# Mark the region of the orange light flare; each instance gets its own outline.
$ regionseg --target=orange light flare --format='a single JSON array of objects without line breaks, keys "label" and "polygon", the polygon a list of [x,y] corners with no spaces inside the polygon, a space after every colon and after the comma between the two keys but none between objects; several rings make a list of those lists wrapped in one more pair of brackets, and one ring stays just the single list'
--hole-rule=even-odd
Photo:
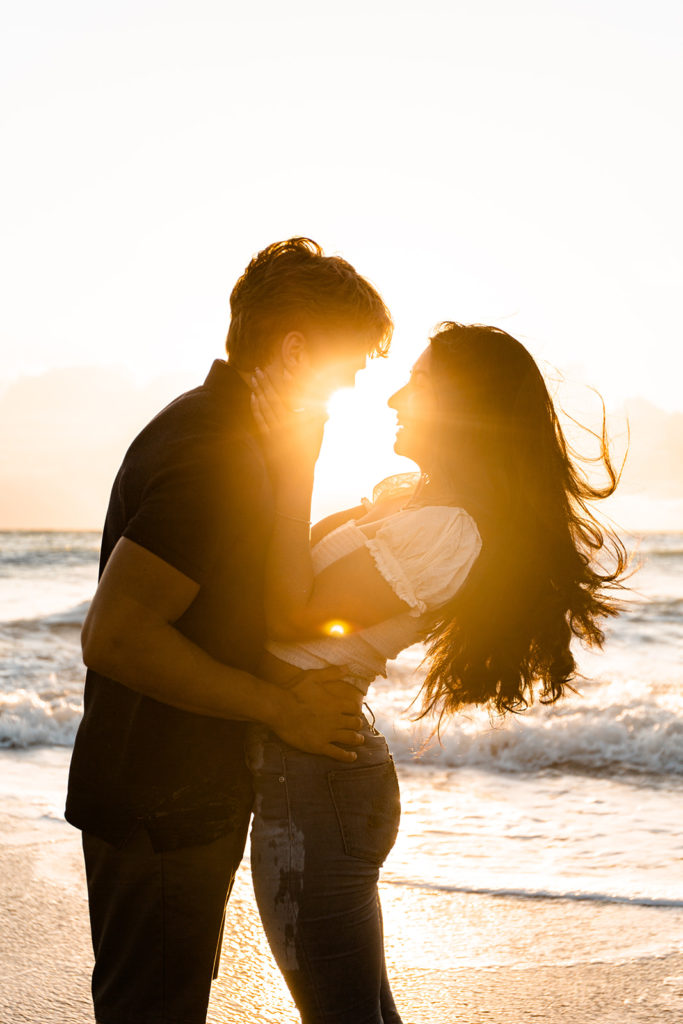
[{"label": "orange light flare", "polygon": [[347,634],[350,630],[349,624],[339,620],[335,620],[328,623],[324,626],[324,632],[331,637],[341,637]]}]

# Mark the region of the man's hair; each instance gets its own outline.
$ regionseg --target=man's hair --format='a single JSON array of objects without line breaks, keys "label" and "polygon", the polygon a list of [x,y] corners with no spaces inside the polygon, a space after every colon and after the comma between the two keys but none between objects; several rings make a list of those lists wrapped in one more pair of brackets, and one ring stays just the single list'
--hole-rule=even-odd
[{"label": "man's hair", "polygon": [[278,342],[286,332],[314,327],[347,329],[362,336],[358,344],[371,356],[387,355],[393,330],[391,315],[377,291],[344,259],[334,256],[325,256],[321,247],[309,238],[296,237],[273,243],[255,256],[237,282],[230,296],[231,318],[226,344],[230,362],[239,369],[248,370],[268,360]]}]

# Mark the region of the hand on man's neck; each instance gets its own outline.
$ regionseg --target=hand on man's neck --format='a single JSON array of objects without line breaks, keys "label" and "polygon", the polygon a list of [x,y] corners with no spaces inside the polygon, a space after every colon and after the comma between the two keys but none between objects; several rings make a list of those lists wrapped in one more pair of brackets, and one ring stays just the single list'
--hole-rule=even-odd
[{"label": "hand on man's neck", "polygon": [[[296,375],[286,371],[282,359],[276,358],[258,368],[267,373],[281,397],[296,407],[302,400],[305,389],[301,388],[301,382]],[[253,370],[241,370],[228,360],[228,364],[235,370],[248,387],[252,389]]]},{"label": "hand on man's neck", "polygon": [[[281,389],[284,382],[283,374],[284,370],[281,360],[273,360],[259,368],[268,373],[273,381]],[[228,360],[228,364],[241,378],[247,386],[251,388],[254,369],[248,370],[240,369]]]}]

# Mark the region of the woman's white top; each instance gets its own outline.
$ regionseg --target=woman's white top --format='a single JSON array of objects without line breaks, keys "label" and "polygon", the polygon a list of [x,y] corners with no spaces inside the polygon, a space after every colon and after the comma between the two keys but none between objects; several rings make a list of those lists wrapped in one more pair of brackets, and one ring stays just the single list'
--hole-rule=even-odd
[{"label": "woman's white top", "polygon": [[351,520],[324,536],[311,550],[314,575],[363,546],[369,551],[379,572],[398,596],[409,606],[409,610],[371,626],[348,634],[293,642],[268,641],[267,650],[280,659],[302,670],[316,669],[336,664],[350,666],[352,674],[346,678],[365,693],[377,675],[386,675],[386,663],[404,649],[423,638],[433,618],[433,612],[452,598],[463,584],[481,549],[481,539],[475,522],[464,509],[445,506],[425,506],[402,510],[364,525]]}]

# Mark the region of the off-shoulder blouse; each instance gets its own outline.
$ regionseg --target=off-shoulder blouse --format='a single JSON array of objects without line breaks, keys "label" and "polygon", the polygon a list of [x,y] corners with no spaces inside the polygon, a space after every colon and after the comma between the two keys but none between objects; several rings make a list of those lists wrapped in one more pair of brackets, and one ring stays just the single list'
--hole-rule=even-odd
[{"label": "off-shoulder blouse", "polygon": [[433,618],[433,612],[452,598],[463,584],[481,549],[481,539],[475,522],[465,510],[448,506],[425,506],[404,509],[366,525],[376,531],[372,537],[367,535],[365,526],[351,520],[324,536],[311,550],[314,576],[341,558],[362,547],[368,549],[378,570],[397,595],[409,606],[409,610],[357,631],[341,635],[291,642],[268,641],[267,650],[280,659],[302,670],[321,668],[334,664],[347,665],[352,669],[348,680],[365,693],[377,675],[386,676],[386,663],[425,635]]}]

